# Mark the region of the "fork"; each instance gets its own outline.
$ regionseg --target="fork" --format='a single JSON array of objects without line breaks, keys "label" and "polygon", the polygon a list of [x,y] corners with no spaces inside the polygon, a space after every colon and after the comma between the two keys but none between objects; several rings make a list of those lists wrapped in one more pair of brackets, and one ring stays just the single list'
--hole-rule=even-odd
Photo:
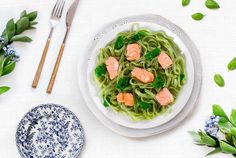
[{"label": "fork", "polygon": [[64,7],[65,3],[65,0],[57,0],[56,4],[55,4],[53,9],[51,13],[50,21],[51,27],[50,32],[48,36],[47,41],[44,48],[42,56],[35,75],[34,78],[32,85],[33,88],[36,88],[38,84],[39,80],[44,64],[48,50],[51,40],[52,35],[55,27],[60,21]]}]

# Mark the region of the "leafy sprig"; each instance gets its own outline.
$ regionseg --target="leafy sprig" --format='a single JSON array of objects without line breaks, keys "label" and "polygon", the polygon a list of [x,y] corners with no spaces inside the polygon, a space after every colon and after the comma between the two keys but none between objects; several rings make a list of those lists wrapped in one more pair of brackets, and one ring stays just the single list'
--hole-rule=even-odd
[{"label": "leafy sprig", "polygon": [[[35,28],[34,26],[38,23],[34,20],[37,18],[37,11],[35,11],[28,13],[24,10],[20,15],[20,17],[15,23],[14,19],[10,19],[7,23],[5,28],[0,38],[4,40],[0,43],[0,77],[3,76],[4,76],[10,73],[14,70],[16,64],[16,60],[14,60],[14,55],[12,54],[8,55],[5,49],[4,51],[4,47],[6,50],[12,43],[16,41],[21,42],[31,42],[32,40],[30,37],[23,35],[20,34],[27,30],[33,29]],[[0,95],[8,91],[10,88],[5,86],[1,86],[3,87],[0,87]]]},{"label": "leafy sprig", "polygon": [[197,132],[190,131],[189,133],[192,137],[194,141],[197,145],[203,145],[214,148],[215,149],[206,155],[210,155],[215,154],[220,152],[228,154],[232,154],[235,158],[236,156],[236,111],[234,108],[231,112],[231,114],[229,118],[224,111],[220,106],[215,104],[214,106],[213,104],[213,114],[220,117],[220,120],[218,124],[220,130],[223,135],[224,133],[224,138],[221,139],[221,138],[213,136],[208,133],[204,132],[200,130]]}]

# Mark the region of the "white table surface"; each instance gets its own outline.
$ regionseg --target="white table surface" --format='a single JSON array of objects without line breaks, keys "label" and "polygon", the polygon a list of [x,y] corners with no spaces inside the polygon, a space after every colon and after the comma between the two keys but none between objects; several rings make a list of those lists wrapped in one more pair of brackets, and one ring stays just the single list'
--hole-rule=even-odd
[{"label": "white table surface", "polygon": [[[182,8],[180,0],[81,0],[66,47],[53,92],[50,96],[45,92],[65,29],[64,23],[60,24],[55,31],[52,42],[38,88],[32,90],[31,83],[45,43],[50,26],[48,21],[54,0],[1,0],[0,9],[0,29],[1,31],[9,18],[18,16],[22,9],[39,10],[38,25],[38,30],[27,32],[34,40],[31,44],[14,44],[15,48],[21,53],[21,59],[13,73],[5,77],[0,78],[0,85],[8,85],[12,87],[11,91],[5,94],[0,96],[0,158],[20,158],[15,143],[15,132],[18,123],[25,113],[38,104],[47,103],[57,103],[66,106],[76,114],[83,124],[86,138],[86,144],[80,157],[85,158],[158,158],[202,158],[210,149],[205,147],[201,147],[194,145],[192,139],[187,133],[188,130],[196,130],[203,127],[205,121],[211,113],[211,104],[217,103],[223,106],[228,113],[236,104],[235,92],[236,82],[235,78],[236,72],[227,72],[226,66],[229,60],[236,55],[236,16],[235,11],[236,5],[235,0],[231,0],[219,1],[221,8],[216,11],[209,10],[204,7],[204,0],[198,1],[194,1],[186,8]],[[83,59],[93,35],[102,27],[109,22],[121,17],[130,15],[147,14],[147,13],[158,14],[167,18],[184,29],[196,44],[201,54],[203,69],[203,81],[201,93],[198,104],[190,116],[178,127],[170,131],[163,134],[141,139],[132,139],[121,136],[111,131],[102,125],[93,115],[89,110],[80,94],[77,82],[77,66]],[[226,85],[224,88],[218,88],[212,80],[214,73],[220,73],[225,77]],[[207,14],[204,20],[197,22],[192,20],[190,16],[192,13],[200,11]],[[230,158],[230,155],[219,154],[211,157],[218,158]],[[80,65],[80,70],[84,67]]]}]

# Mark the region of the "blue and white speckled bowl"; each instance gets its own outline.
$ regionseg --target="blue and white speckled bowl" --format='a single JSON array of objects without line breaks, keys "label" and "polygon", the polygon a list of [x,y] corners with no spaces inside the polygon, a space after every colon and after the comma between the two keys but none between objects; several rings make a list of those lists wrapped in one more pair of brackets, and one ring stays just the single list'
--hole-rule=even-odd
[{"label": "blue and white speckled bowl", "polygon": [[16,144],[20,154],[24,158],[77,158],[80,154],[83,147],[84,141],[84,132],[79,120],[74,113],[62,106],[54,104],[43,104],[34,108],[27,113],[20,122],[17,129],[16,134]]}]

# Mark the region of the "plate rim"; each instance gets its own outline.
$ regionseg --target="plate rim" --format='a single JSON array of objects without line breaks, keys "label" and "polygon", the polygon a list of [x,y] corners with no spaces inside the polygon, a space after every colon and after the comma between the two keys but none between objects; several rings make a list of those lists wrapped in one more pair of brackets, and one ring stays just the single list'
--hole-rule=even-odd
[{"label": "plate rim", "polygon": [[[79,88],[84,99],[90,111],[95,115],[97,119],[101,122],[107,127],[116,132],[122,135],[130,137],[143,137],[161,133],[169,129],[173,128],[183,121],[191,111],[196,103],[201,91],[202,75],[202,67],[200,54],[197,48],[194,43],[185,31],[181,28],[167,19],[159,15],[151,14],[143,14],[141,15],[129,16],[117,19],[107,24],[98,31],[99,32],[94,35],[93,42],[90,43],[89,48],[88,47],[87,52],[94,49],[93,48],[97,43],[97,41],[102,34],[104,34],[105,30],[106,30],[120,23],[124,22],[128,19],[133,19],[142,18],[153,19],[161,21],[165,23],[167,23],[164,27],[168,28],[171,31],[179,31],[178,37],[182,40],[183,36],[186,40],[185,39],[186,46],[187,48],[191,48],[191,57],[198,57],[195,59],[200,59],[198,60],[193,60],[193,62],[194,66],[198,65],[198,67],[194,67],[194,76],[195,80],[193,85],[193,89],[197,90],[196,92],[192,91],[189,100],[188,98],[187,105],[191,104],[188,102],[192,101],[191,106],[186,112],[186,107],[183,108],[179,113],[179,114],[166,123],[163,125],[165,125],[172,121],[175,117],[179,117],[180,114],[184,112],[185,113],[179,121],[177,121],[176,125],[172,125],[171,127],[165,127],[165,130],[159,130],[159,132],[152,132],[148,134],[144,134],[139,133],[137,136],[133,136],[124,132],[124,130],[122,131],[121,129],[139,130],[140,129],[133,129],[117,124],[118,126],[112,128],[110,124],[111,122],[116,123],[106,117],[97,107],[96,109],[96,113],[93,108],[90,104],[93,101],[89,101],[86,95],[83,91],[82,87],[86,86],[81,83],[81,78],[79,74],[79,70],[80,62],[78,65],[77,74],[79,86]],[[85,57],[87,57],[82,61],[84,66],[89,64],[86,62],[89,58],[89,53],[87,53]],[[152,128],[142,129],[140,131],[148,130],[157,128],[158,126]],[[82,74],[86,73],[85,69]],[[193,100],[191,97],[194,97]],[[166,25],[168,24],[168,27]],[[87,66],[86,69],[87,71]],[[198,83],[197,85],[195,84]],[[120,128],[119,130],[117,129]]]}]

